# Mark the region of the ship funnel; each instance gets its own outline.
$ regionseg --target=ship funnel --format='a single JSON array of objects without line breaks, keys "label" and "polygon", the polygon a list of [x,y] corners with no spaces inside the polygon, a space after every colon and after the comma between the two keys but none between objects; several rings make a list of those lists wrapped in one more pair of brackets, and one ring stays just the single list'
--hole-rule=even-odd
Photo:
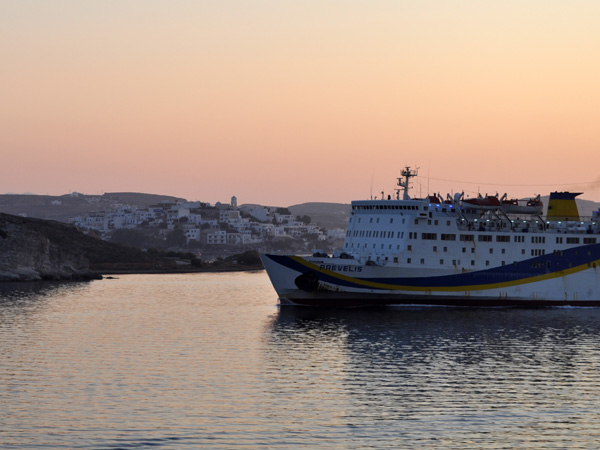
[{"label": "ship funnel", "polygon": [[581,193],[559,192],[552,192],[550,195],[547,213],[547,220],[580,220],[577,205],[574,197],[581,195]]}]

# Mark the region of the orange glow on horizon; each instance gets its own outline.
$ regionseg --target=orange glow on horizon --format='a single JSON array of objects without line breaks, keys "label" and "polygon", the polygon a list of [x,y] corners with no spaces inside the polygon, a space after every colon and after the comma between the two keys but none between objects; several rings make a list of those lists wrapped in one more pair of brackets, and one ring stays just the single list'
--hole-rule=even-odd
[{"label": "orange glow on horizon", "polygon": [[584,198],[600,201],[600,176],[598,172],[600,138],[595,121],[600,115],[600,30],[597,26],[600,4],[591,0],[574,4],[546,1],[451,4],[437,0],[403,3],[381,0],[367,4],[350,0],[342,5],[264,0],[232,5],[213,2],[170,4],[159,2],[109,4],[102,2],[64,2],[62,10],[45,3],[8,2],[0,6],[0,21],[5,37],[0,44],[0,54],[7,70],[0,71],[0,146],[3,158],[0,174],[0,192],[30,192],[59,195],[74,191],[92,194],[115,191],[149,192],[214,202],[237,196],[240,202],[285,206],[310,201],[346,202],[392,189],[403,165],[421,165],[421,188],[443,193],[454,191],[506,192],[518,198],[565,189],[584,190]]}]

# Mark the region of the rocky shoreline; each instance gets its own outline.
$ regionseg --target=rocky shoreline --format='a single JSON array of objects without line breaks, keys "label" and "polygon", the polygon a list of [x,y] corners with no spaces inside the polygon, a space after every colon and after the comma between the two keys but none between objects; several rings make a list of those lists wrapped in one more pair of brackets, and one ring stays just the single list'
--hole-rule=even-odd
[{"label": "rocky shoreline", "polygon": [[104,241],[84,234],[73,226],[60,222],[14,216],[0,213],[0,281],[71,280],[75,281],[101,279],[103,274],[150,273],[184,273],[251,270],[261,270],[263,266],[252,260],[245,264],[240,264],[233,260],[222,261],[217,264],[193,265],[177,257],[170,257],[166,254],[146,252],[139,249]]},{"label": "rocky shoreline", "polygon": [[[54,222],[23,218],[4,214],[0,214],[0,281],[71,280],[84,280],[97,279],[102,276],[90,270],[89,260],[82,254],[65,245],[70,234],[78,233],[75,229],[66,225]],[[57,235],[63,235],[66,241],[62,242]]]}]

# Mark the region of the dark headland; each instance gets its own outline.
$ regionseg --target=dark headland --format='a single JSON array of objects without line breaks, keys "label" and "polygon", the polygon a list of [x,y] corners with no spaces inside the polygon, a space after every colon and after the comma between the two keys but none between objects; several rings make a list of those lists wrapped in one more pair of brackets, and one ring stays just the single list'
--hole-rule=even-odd
[{"label": "dark headland", "polygon": [[84,234],[74,226],[56,221],[21,217],[0,213],[0,281],[67,280],[85,280],[102,278],[102,274],[139,273],[178,273],[239,270],[257,270],[262,268],[258,255],[253,252],[247,252],[210,264],[204,264],[191,254],[154,251],[146,251],[136,248],[109,242]]}]

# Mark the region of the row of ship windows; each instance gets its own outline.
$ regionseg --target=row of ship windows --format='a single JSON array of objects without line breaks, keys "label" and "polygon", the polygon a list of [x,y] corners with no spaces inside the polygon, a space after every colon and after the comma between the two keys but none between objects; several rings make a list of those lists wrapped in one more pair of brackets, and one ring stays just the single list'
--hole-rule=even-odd
[{"label": "row of ship windows", "polygon": [[[356,230],[352,231],[348,230],[347,236],[352,237],[381,238],[394,238],[394,231],[370,231],[364,230],[360,231]],[[593,237],[579,238],[581,237],[556,237],[556,244],[578,244],[582,243],[586,245],[597,243],[597,238]],[[438,240],[438,233],[421,233],[421,240]],[[542,236],[531,236],[530,241],[534,244],[546,244],[546,237]],[[458,239],[463,242],[471,242],[475,241],[475,236],[470,234],[461,234]],[[440,236],[440,240],[445,241],[456,241],[458,235],[454,234],[442,234]],[[496,242],[504,242],[508,243],[512,240],[510,235],[496,235]],[[478,242],[492,242],[493,235],[478,235]],[[519,235],[512,236],[515,243],[525,243],[525,236]],[[415,232],[408,232],[408,239],[419,239],[419,233]],[[396,232],[396,239],[404,239],[404,232]]]},{"label": "row of ship windows", "polygon": [[[380,218],[375,218],[375,223],[381,223],[380,222]],[[373,221],[374,219],[372,216],[369,221],[369,223],[374,223]],[[394,218],[390,218],[389,223],[394,223]],[[358,223],[361,223],[362,219],[363,218],[358,218]],[[405,222],[405,218],[402,218],[402,224],[406,223]],[[352,218],[351,219],[350,217],[349,222],[352,223]],[[450,221],[448,221],[448,224],[450,224]]]},{"label": "row of ship windows", "polygon": [[[543,268],[547,265],[550,266],[550,262],[533,262],[529,265],[533,268]],[[452,265],[457,266],[461,266],[461,260],[452,259]],[[408,264],[412,264],[412,259],[407,257],[406,262]],[[425,258],[420,258],[420,264],[425,264]],[[444,259],[440,259],[439,262],[440,265],[444,265],[445,261]],[[471,266],[475,266],[476,264],[475,260],[471,260],[470,263]],[[485,260],[485,266],[490,266],[490,260]],[[397,257],[394,257],[394,263],[398,263],[399,261]],[[505,266],[507,261],[501,261],[501,266]]]},{"label": "row of ship windows", "polygon": [[[461,265],[461,261],[459,260],[453,259],[452,261],[452,265],[459,266]],[[407,258],[406,262],[408,263],[406,264],[412,264],[412,260],[411,258]],[[425,264],[425,260],[426,259],[422,258],[420,260],[420,264]],[[440,259],[440,265],[444,265],[445,261],[444,259]],[[490,265],[490,261],[486,260],[484,265],[489,266]],[[471,260],[471,266],[475,266],[475,260]],[[394,262],[398,263],[398,258],[394,257]],[[501,264],[503,266],[505,265],[505,261],[502,261]]]},{"label": "row of ship windows", "polygon": [[[350,244],[346,243],[345,246],[346,249],[352,249],[356,248],[358,250],[362,249],[367,249],[367,243],[354,245],[354,243]],[[531,249],[530,252],[531,256],[541,256],[545,255],[545,249]],[[407,251],[412,251],[412,245],[407,245]],[[521,248],[521,254],[526,256],[526,250]],[[449,248],[445,247],[444,246],[442,252],[447,253]],[[439,251],[435,245],[433,248],[433,252],[436,253]],[[467,253],[467,250],[464,246],[462,249],[462,253]],[[490,248],[488,253],[493,254],[494,253],[494,249]],[[506,249],[501,249],[501,254],[506,254]],[[384,244],[380,244],[380,250],[384,250]],[[475,254],[475,248],[471,248],[471,252],[469,253]],[[376,244],[372,244],[372,249],[376,250]],[[392,245],[388,245],[388,250],[392,250]],[[400,245],[396,245],[396,250],[400,250]]]},{"label": "row of ship windows", "polygon": [[[427,224],[428,222],[428,225],[439,225],[439,220],[435,219],[435,220],[428,219]],[[373,217],[371,217],[368,223],[380,223],[380,218],[375,218],[375,222]],[[452,221],[450,220],[446,220],[446,226],[451,226]],[[394,218],[390,218],[389,223],[394,223]],[[415,224],[418,225],[419,223],[419,219],[415,219]],[[362,218],[359,217],[357,222],[360,223],[362,222]],[[402,224],[404,224],[406,219],[402,217]],[[350,218],[348,223],[352,223],[352,218]]]},{"label": "row of ship windows", "polygon": [[[366,243],[362,244],[358,243],[355,248],[354,242],[350,244],[346,243],[345,246],[346,249],[362,249],[360,248],[366,249],[368,244]],[[545,255],[545,249],[530,249],[531,256],[541,256]],[[432,249],[434,253],[438,253],[438,247],[434,245]],[[443,247],[442,250],[444,253],[448,253],[448,247]],[[501,254],[506,254],[506,248],[500,249]],[[413,250],[411,245],[407,245],[407,251],[411,251]],[[467,253],[467,247],[462,247],[462,253]],[[473,254],[475,253],[475,248],[471,247],[470,253]],[[489,253],[492,254],[494,253],[494,249],[489,247]],[[526,254],[526,250],[521,248],[521,254],[524,255]],[[380,249],[384,251],[384,244],[380,244]],[[372,249],[377,249],[376,244],[372,244]],[[388,246],[388,250],[392,250],[392,246],[390,243]],[[400,250],[400,245],[396,245],[396,250]]]},{"label": "row of ship windows", "polygon": [[[354,210],[418,210],[418,205],[355,205],[351,207]],[[427,207],[423,207],[424,210],[427,210]]]}]

